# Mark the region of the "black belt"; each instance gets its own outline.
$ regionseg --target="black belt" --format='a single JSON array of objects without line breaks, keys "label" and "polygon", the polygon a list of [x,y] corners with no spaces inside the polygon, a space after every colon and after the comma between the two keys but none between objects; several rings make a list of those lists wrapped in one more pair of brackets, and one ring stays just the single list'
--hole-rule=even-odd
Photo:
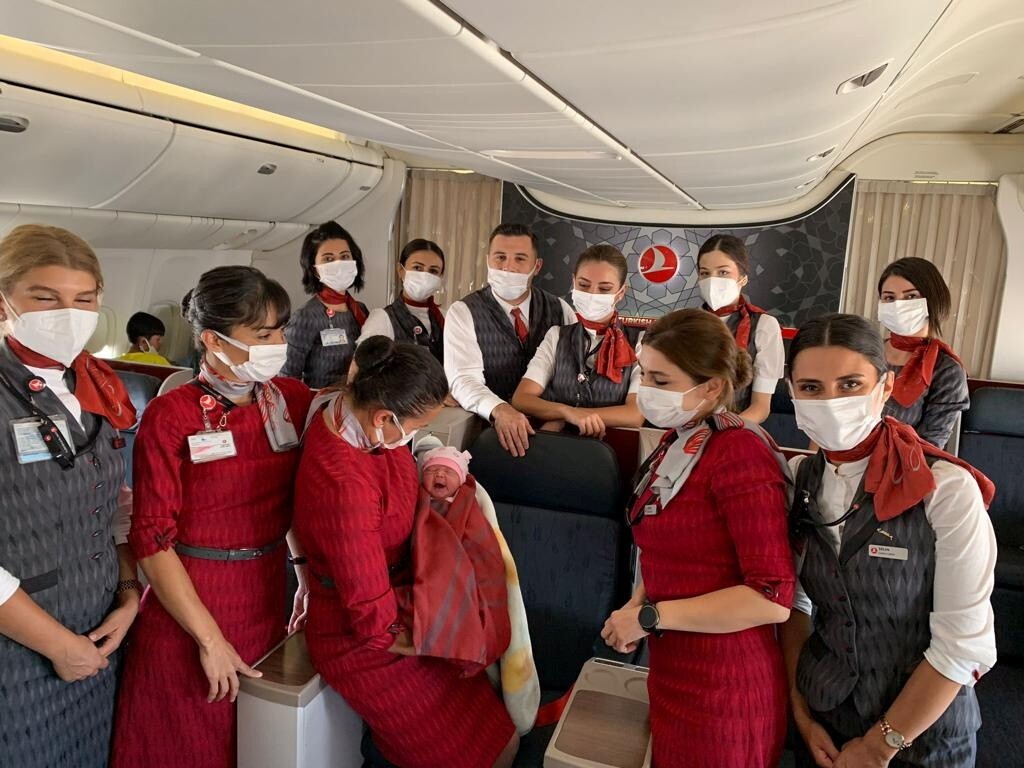
[{"label": "black belt", "polygon": [[[322,586],[327,589],[334,589],[336,585],[333,579],[328,576],[313,572],[313,575]],[[389,575],[393,575],[405,567],[406,563],[405,561],[392,565],[388,566],[388,571]]]},{"label": "black belt", "polygon": [[175,549],[178,554],[200,559],[222,561],[240,561],[255,560],[272,552],[284,543],[285,539],[281,538],[265,546],[254,548],[222,549],[194,546],[179,542],[175,544]]},{"label": "black belt", "polygon": [[26,594],[31,594],[56,586],[58,583],[59,570],[55,569],[43,574],[28,578],[21,579],[19,586]]}]

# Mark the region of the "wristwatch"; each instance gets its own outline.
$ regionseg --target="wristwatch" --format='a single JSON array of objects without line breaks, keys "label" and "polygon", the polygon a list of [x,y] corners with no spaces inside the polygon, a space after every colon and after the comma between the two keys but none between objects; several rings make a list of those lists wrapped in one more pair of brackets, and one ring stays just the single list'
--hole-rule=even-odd
[{"label": "wristwatch", "polygon": [[654,634],[656,637],[660,637],[663,633],[659,627],[660,621],[660,614],[655,604],[647,600],[645,600],[640,609],[638,616],[638,621],[641,627],[645,632]]},{"label": "wristwatch", "polygon": [[899,751],[908,749],[912,746],[912,742],[906,740],[902,734],[892,728],[884,715],[880,720],[879,724],[883,735],[884,740],[888,746]]}]

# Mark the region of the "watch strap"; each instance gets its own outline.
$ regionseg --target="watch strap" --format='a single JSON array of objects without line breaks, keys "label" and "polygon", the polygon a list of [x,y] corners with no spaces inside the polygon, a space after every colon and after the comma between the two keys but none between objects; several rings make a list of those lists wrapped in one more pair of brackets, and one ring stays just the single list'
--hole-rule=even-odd
[{"label": "watch strap", "polygon": [[[900,750],[900,751],[908,749],[912,746],[912,742],[908,741],[899,731],[895,730],[887,720],[886,716],[882,716],[879,723],[884,739],[891,733],[898,737],[899,745],[891,745]],[[886,738],[886,744],[891,743]]]}]

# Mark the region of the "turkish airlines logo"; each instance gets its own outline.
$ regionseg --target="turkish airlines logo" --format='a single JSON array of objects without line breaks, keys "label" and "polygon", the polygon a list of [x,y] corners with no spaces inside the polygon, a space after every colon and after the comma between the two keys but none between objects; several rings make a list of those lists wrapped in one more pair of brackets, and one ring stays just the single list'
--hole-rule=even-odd
[{"label": "turkish airlines logo", "polygon": [[679,257],[673,249],[666,245],[652,245],[643,252],[639,261],[639,270],[642,276],[649,282],[659,284],[667,283],[676,275],[679,267]]}]

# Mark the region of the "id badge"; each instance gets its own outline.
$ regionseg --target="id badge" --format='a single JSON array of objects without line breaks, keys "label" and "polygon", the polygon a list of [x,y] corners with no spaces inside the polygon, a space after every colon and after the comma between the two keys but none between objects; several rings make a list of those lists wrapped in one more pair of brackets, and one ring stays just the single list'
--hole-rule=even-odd
[{"label": "id badge", "polygon": [[325,347],[342,346],[348,344],[347,333],[345,329],[335,328],[327,328],[320,331],[321,344]]},{"label": "id badge", "polygon": [[[34,417],[28,417],[10,421],[19,464],[29,464],[52,459],[51,454],[39,431],[42,420]],[[49,418],[59,430],[69,446],[74,446],[66,418],[61,415],[54,415]]]},{"label": "id badge", "polygon": [[233,436],[229,430],[219,431],[201,432],[188,437],[191,461],[195,464],[205,463],[230,458],[237,456],[237,452]]},{"label": "id badge", "polygon": [[908,559],[908,549],[903,547],[899,547],[880,545],[870,545],[868,555],[872,557],[905,561]]}]

